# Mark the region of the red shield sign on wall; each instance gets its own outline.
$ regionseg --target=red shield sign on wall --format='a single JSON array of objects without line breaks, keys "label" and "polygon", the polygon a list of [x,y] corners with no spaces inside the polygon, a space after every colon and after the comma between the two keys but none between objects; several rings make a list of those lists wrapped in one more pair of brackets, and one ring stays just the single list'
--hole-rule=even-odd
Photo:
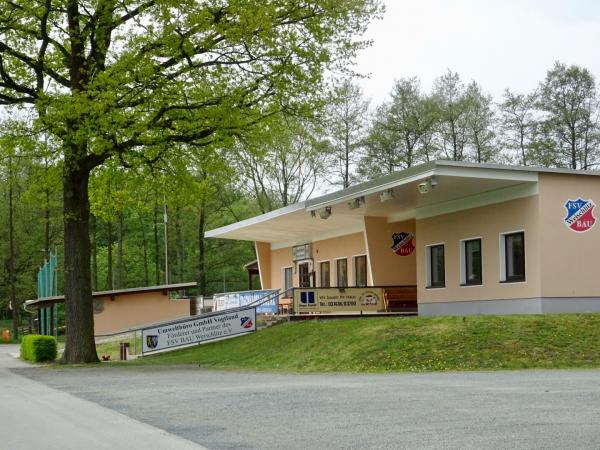
[{"label": "red shield sign on wall", "polygon": [[407,256],[413,253],[415,246],[413,241],[415,237],[413,233],[407,232],[402,232],[398,233],[394,233],[392,237],[393,241],[392,249],[397,255],[402,256]]}]

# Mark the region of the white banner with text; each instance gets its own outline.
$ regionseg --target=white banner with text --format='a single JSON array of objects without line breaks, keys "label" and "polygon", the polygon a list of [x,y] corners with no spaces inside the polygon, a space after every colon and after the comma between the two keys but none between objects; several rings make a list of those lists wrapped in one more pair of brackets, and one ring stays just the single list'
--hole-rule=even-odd
[{"label": "white banner with text", "polygon": [[142,353],[144,354],[198,343],[247,333],[256,331],[256,312],[254,307],[243,310],[231,312],[224,311],[220,314],[216,314],[206,317],[194,317],[187,321],[167,324],[142,330]]}]

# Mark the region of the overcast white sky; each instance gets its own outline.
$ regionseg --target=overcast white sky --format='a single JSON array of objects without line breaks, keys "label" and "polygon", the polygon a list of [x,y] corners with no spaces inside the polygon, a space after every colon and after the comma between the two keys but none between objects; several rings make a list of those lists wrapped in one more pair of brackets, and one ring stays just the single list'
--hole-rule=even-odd
[{"label": "overcast white sky", "polygon": [[374,40],[373,46],[359,54],[357,71],[365,74],[370,73],[371,78],[360,82],[366,96],[375,106],[385,99],[390,91],[394,80],[402,77],[417,76],[421,79],[423,89],[429,90],[434,79],[450,69],[459,73],[464,82],[475,80],[498,101],[505,88],[520,92],[527,92],[535,88],[555,61],[587,67],[596,77],[600,77],[600,0],[384,0],[387,7],[385,18],[370,25],[368,37]]}]

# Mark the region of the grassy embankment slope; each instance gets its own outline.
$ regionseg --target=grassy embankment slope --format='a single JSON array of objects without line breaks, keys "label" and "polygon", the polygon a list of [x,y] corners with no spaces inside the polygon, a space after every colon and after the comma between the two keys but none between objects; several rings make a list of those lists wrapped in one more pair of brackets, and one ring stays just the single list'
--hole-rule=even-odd
[{"label": "grassy embankment slope", "polygon": [[600,314],[565,314],[536,316],[484,316],[428,318],[375,318],[294,322],[278,325],[251,335],[146,357],[131,364],[198,364],[203,367],[230,369],[302,372],[359,372],[473,370],[540,368],[600,367]]}]

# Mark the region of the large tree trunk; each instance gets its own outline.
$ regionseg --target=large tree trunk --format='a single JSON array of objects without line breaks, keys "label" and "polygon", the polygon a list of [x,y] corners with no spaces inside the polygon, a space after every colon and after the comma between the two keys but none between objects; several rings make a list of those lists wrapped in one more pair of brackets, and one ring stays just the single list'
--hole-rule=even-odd
[{"label": "large tree trunk", "polygon": [[[93,308],[92,304],[91,287],[89,226],[89,200],[88,193],[89,171],[81,167],[81,161],[69,154],[70,149],[66,151],[63,176],[64,224],[64,261],[66,337],[65,350],[62,357],[61,362],[66,363],[87,363],[98,362],[94,338]],[[74,149],[78,153],[85,153],[78,149]]]}]

